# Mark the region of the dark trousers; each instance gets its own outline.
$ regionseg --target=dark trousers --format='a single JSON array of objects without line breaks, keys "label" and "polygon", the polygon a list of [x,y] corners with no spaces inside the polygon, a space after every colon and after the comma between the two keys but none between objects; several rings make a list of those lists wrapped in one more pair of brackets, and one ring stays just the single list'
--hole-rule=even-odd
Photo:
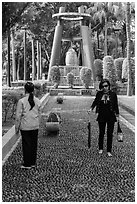
[{"label": "dark trousers", "polygon": [[24,166],[29,166],[34,165],[36,164],[37,150],[38,133],[38,129],[34,130],[28,130],[30,131],[21,130],[22,140],[22,146],[23,156]]},{"label": "dark trousers", "polygon": [[99,146],[99,150],[101,149],[103,150],[104,137],[106,125],[107,123],[107,152],[111,152],[112,146],[113,135],[114,125],[115,122],[113,121],[103,122],[99,122],[98,120],[99,128],[99,140],[98,142]]}]

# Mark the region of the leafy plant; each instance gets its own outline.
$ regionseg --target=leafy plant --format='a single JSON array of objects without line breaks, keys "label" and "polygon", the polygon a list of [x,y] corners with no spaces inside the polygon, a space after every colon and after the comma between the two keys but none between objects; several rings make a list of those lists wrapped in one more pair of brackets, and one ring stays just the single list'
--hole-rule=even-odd
[{"label": "leafy plant", "polygon": [[52,68],[51,66],[50,75],[50,79],[54,84],[54,88],[58,88],[58,86],[60,82],[60,75],[61,77],[59,66],[53,66]]},{"label": "leafy plant", "polygon": [[91,78],[92,74],[91,69],[86,67],[82,67],[80,71],[80,78],[86,89],[88,89],[91,82]]},{"label": "leafy plant", "polygon": [[100,81],[102,79],[103,73],[103,63],[101,59],[95,59],[94,62],[95,71],[95,75],[98,81]]},{"label": "leafy plant", "polygon": [[118,58],[114,60],[114,64],[116,72],[116,76],[117,80],[121,81],[122,79],[122,66],[124,58]]},{"label": "leafy plant", "polygon": [[110,56],[105,56],[103,59],[103,77],[108,79],[110,82],[112,89],[115,89],[116,87],[116,72],[114,64],[114,61],[112,57]]},{"label": "leafy plant", "polygon": [[42,87],[40,83],[36,82],[38,83],[34,83],[34,89],[35,95],[37,98],[40,94],[41,96],[42,91]]},{"label": "leafy plant", "polygon": [[62,104],[63,102],[63,98],[59,96],[57,98],[57,102],[58,104]]},{"label": "leafy plant", "polygon": [[45,93],[47,92],[47,83],[46,82],[42,84],[42,92]]},{"label": "leafy plant", "polygon": [[10,90],[12,91],[6,91],[3,93],[2,100],[2,109],[4,113],[3,120],[5,123],[7,120],[8,115],[10,118],[14,118],[13,117],[15,114],[17,103],[19,99],[23,96],[23,92],[21,93],[16,92],[18,91],[14,91]]},{"label": "leafy plant", "polygon": [[[122,79],[123,81],[127,81],[128,79],[128,69],[127,62],[127,58],[125,58],[122,65]],[[133,90],[135,89],[135,58],[132,58],[130,59],[131,63],[131,77],[132,83],[131,81]]]},{"label": "leafy plant", "polygon": [[74,74],[71,72],[67,74],[67,83],[69,84],[70,88],[72,88],[74,83]]}]

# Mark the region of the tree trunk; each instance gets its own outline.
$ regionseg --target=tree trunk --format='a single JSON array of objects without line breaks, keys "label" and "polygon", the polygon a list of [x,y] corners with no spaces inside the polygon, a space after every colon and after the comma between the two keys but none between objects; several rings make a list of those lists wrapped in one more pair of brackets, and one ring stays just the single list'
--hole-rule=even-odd
[{"label": "tree trunk", "polygon": [[115,43],[116,41],[115,48],[115,58],[118,58],[118,35],[119,34],[115,33]]},{"label": "tree trunk", "polygon": [[27,69],[26,58],[26,28],[24,31],[24,81],[26,81],[26,74],[27,70],[25,69]]},{"label": "tree trunk", "polygon": [[128,79],[127,92],[127,96],[131,96],[132,94],[132,85],[131,72],[131,68],[130,53],[130,17],[131,19],[130,14],[130,4],[131,3],[127,2],[126,13],[126,25],[127,41],[127,61],[128,75]]},{"label": "tree trunk", "polygon": [[40,66],[39,64],[40,68],[39,66],[40,70],[40,74],[38,75],[40,75],[40,79],[42,79],[42,63],[41,50],[41,43],[39,43],[39,60]]},{"label": "tree trunk", "polygon": [[37,80],[39,80],[40,76],[40,56],[39,53],[40,55],[39,50],[39,40],[37,40]]},{"label": "tree trunk", "polygon": [[36,80],[35,79],[35,59],[34,46],[34,39],[32,39],[32,81]]},{"label": "tree trunk", "polygon": [[8,68],[7,73],[7,86],[11,87],[11,80],[10,71],[11,73],[10,68],[10,29],[8,29],[8,40],[7,38],[8,44],[8,65],[7,70]]},{"label": "tree trunk", "polygon": [[18,58],[17,69],[17,81],[20,80],[19,72],[20,66],[20,56],[18,54]]},{"label": "tree trunk", "polygon": [[11,39],[12,47],[12,62],[13,76],[13,82],[16,81],[16,67],[15,54],[14,41],[14,32],[12,29],[11,33],[11,37],[12,41]]},{"label": "tree trunk", "polygon": [[99,32],[97,30],[97,56],[99,60]]},{"label": "tree trunk", "polygon": [[105,16],[105,34],[104,47],[104,57],[107,56],[107,16]]}]

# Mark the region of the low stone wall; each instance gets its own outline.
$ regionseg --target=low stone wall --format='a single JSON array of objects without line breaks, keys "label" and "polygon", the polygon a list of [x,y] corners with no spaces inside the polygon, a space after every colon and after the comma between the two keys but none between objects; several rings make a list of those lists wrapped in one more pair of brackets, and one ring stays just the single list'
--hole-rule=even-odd
[{"label": "low stone wall", "polygon": [[81,89],[50,89],[50,95],[52,96],[56,96],[60,93],[63,93],[63,95],[71,95],[69,96],[75,95],[76,96],[81,95],[80,90]]},{"label": "low stone wall", "polygon": [[96,89],[94,88],[91,88],[87,89],[81,89],[81,95],[86,96],[95,96],[96,94]]},{"label": "low stone wall", "polygon": [[126,95],[127,93],[127,87],[118,87],[117,90],[117,94],[120,95]]},{"label": "low stone wall", "polygon": [[[67,78],[66,76],[61,76],[60,79],[60,84],[58,85],[63,86],[67,86],[68,85]],[[83,85],[81,81],[79,76],[74,76],[74,81],[73,85],[76,86],[82,86]]]},{"label": "low stone wall", "polygon": [[[15,124],[2,138],[2,157],[3,165],[7,159],[11,154],[12,152],[16,147],[21,138],[20,134],[18,135],[15,134]],[[43,108],[48,101],[50,96],[50,95],[48,92],[46,95],[41,98],[42,108]]]},{"label": "low stone wall", "polygon": [[[117,94],[120,95],[127,95],[127,89],[128,83],[126,82],[122,83],[118,82],[120,83],[117,83]],[[133,85],[133,95],[135,95],[135,85]]]},{"label": "low stone wall", "polygon": [[96,93],[96,89],[94,88],[85,89],[83,88],[84,89],[78,88],[72,88],[74,89],[66,88],[59,88],[57,89],[50,89],[49,91],[51,96],[56,96],[60,93],[63,93],[63,95],[75,96],[86,95],[95,96]]}]

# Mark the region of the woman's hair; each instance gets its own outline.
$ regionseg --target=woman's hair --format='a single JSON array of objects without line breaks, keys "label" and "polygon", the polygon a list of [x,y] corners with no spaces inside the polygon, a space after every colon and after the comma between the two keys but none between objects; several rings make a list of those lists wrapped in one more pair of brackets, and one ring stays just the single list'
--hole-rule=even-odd
[{"label": "woman's hair", "polygon": [[106,83],[108,84],[109,88],[110,91],[110,83],[108,79],[102,79],[99,85],[99,87],[100,91],[103,87],[103,84]]},{"label": "woman's hair", "polygon": [[24,87],[25,88],[25,92],[28,93],[29,93],[29,97],[28,100],[31,107],[30,110],[32,110],[35,105],[34,101],[34,97],[33,93],[34,89],[34,84],[30,82],[27,82]]}]

